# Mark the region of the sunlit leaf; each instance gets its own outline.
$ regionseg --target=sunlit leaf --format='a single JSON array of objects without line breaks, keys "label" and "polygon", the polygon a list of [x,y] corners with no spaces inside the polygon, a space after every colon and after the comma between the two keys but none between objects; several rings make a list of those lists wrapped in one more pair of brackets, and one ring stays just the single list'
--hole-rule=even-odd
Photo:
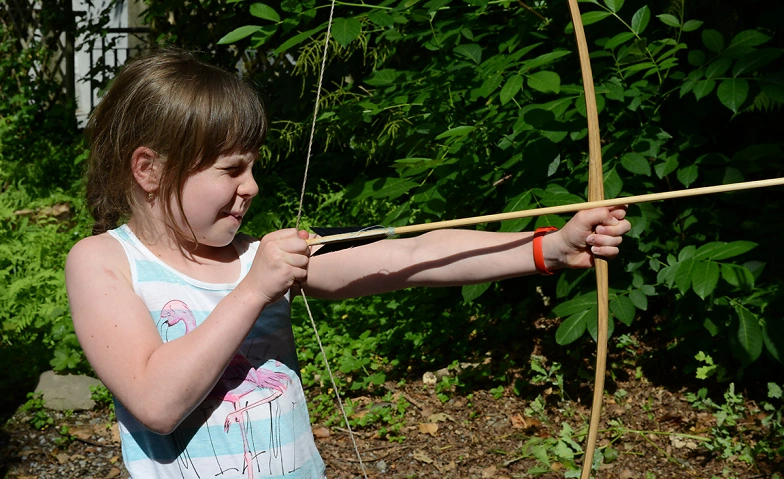
[{"label": "sunlit leaf", "polygon": [[639,9],[633,16],[631,25],[634,32],[639,35],[643,33],[647,26],[650,20],[651,13],[649,7],[646,5]]},{"label": "sunlit leaf", "polygon": [[267,20],[275,22],[279,22],[280,18],[279,14],[275,10],[275,9],[263,3],[255,3],[250,6],[250,12],[253,16]]},{"label": "sunlit leaf", "polygon": [[251,25],[240,27],[230,32],[218,40],[218,44],[229,44],[234,43],[247,37],[255,33],[261,29],[261,26]]}]

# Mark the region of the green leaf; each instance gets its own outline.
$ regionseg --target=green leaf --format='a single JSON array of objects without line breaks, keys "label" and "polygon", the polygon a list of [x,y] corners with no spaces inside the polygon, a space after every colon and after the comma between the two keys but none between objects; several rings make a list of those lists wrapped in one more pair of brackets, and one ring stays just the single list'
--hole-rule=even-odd
[{"label": "green leaf", "polygon": [[481,63],[482,55],[482,48],[477,44],[463,44],[454,48],[453,51],[457,54],[461,55],[471,60],[477,64]]},{"label": "green leaf", "polygon": [[480,87],[479,92],[482,97],[486,98],[490,96],[501,84],[503,80],[503,76],[500,74],[495,74],[485,78],[485,79]]},{"label": "green leaf", "polygon": [[784,51],[777,49],[765,49],[761,50],[756,50],[744,56],[737,61],[733,69],[733,76],[737,77],[747,72],[758,70],[759,68],[772,62],[781,56]]},{"label": "green leaf", "polygon": [[739,33],[734,37],[730,43],[729,47],[751,47],[763,44],[770,41],[771,37],[755,30],[747,30]]},{"label": "green leaf", "polygon": [[382,10],[376,10],[369,14],[368,15],[368,19],[376,25],[383,28],[390,27],[394,25],[394,18],[386,12]]},{"label": "green leaf", "polygon": [[714,291],[719,279],[719,268],[718,264],[712,261],[696,261],[691,280],[693,289],[698,296],[703,299],[707,297]]},{"label": "green leaf", "polygon": [[612,15],[613,13],[601,10],[599,11],[592,11],[584,13],[581,16],[582,21],[583,25],[589,25],[600,21]]},{"label": "green leaf", "polygon": [[661,14],[656,16],[666,25],[675,28],[680,28],[681,26],[680,21],[674,16],[670,14]]},{"label": "green leaf", "polygon": [[608,41],[605,44],[603,48],[607,50],[611,50],[635,37],[634,33],[630,32],[623,32],[616,35]]},{"label": "green leaf", "polygon": [[[514,197],[508,201],[504,209],[504,212],[520,211],[527,209],[531,202],[532,194],[530,190],[529,190]],[[518,232],[523,230],[530,222],[532,218],[521,218],[513,220],[503,221],[500,228],[500,232]]]},{"label": "green leaf", "polygon": [[523,83],[523,78],[520,74],[516,74],[511,76],[501,90],[500,95],[500,100],[502,105],[508,103],[519,92],[522,87]]},{"label": "green leaf", "polygon": [[648,301],[647,297],[644,292],[638,289],[630,291],[629,295],[629,299],[631,300],[633,304],[636,308],[641,310],[646,311],[648,307]]},{"label": "green leaf", "polygon": [[592,312],[595,319],[596,314],[596,310],[594,307],[593,309],[585,310],[568,317],[564,322],[560,324],[556,332],[556,340],[557,344],[562,345],[570,344],[580,338],[586,329],[587,323],[588,322]]},{"label": "green leaf", "polygon": [[551,63],[556,60],[570,54],[570,52],[566,50],[557,50],[539,56],[533,59],[525,61],[522,66],[525,71],[531,70]]},{"label": "green leaf", "polygon": [[716,77],[723,76],[729,69],[731,65],[731,60],[727,58],[720,58],[715,61],[709,64],[705,69],[705,78],[711,79]]},{"label": "green leaf", "polygon": [[270,24],[261,27],[259,31],[253,34],[251,38],[252,40],[252,48],[258,48],[266,42],[276,32],[278,28],[278,24]]},{"label": "green leaf", "polygon": [[298,34],[282,43],[275,51],[276,54],[279,54],[298,44],[307,39],[312,37],[316,33],[326,28],[326,23],[315,28]]},{"label": "green leaf", "polygon": [[666,158],[664,162],[657,163],[654,167],[654,170],[659,178],[662,179],[666,176],[672,172],[676,170],[679,165],[678,159],[678,155],[674,154]]},{"label": "green leaf", "polygon": [[279,22],[280,18],[279,14],[275,10],[275,9],[263,3],[255,3],[250,6],[250,12],[253,16],[267,20],[275,22]]},{"label": "green leaf", "polygon": [[701,26],[702,26],[703,22],[698,20],[689,20],[684,23],[682,30],[684,32],[690,32],[696,30]]},{"label": "green leaf", "polygon": [[398,197],[415,187],[419,186],[419,184],[404,178],[383,178],[380,179],[368,181],[363,191],[356,199],[362,199],[367,197],[371,197],[376,199],[385,198],[393,199]]},{"label": "green leaf", "polygon": [[690,165],[690,166],[678,169],[676,176],[681,183],[687,188],[693,183],[697,180],[699,172],[697,165]]},{"label": "green leaf", "polygon": [[744,79],[735,78],[731,79],[723,80],[719,85],[717,92],[720,102],[735,113],[737,113],[741,106],[748,96],[749,88],[748,82]]},{"label": "green leaf", "polygon": [[741,359],[745,366],[753,363],[761,355],[763,343],[762,333],[757,316],[743,306],[736,304],[735,309],[738,315],[739,323],[738,335],[737,337],[743,353]]},{"label": "green leaf", "polygon": [[757,245],[756,243],[749,241],[744,241],[736,241],[729,243],[710,259],[717,261],[723,260],[740,255],[754,249]]},{"label": "green leaf", "polygon": [[762,331],[764,344],[769,353],[780,363],[784,365],[784,319],[779,316],[772,316],[766,320],[766,321]]},{"label": "green leaf", "polygon": [[604,184],[604,194],[606,199],[611,199],[617,197],[623,189],[623,182],[615,167],[613,167],[610,171],[605,174],[603,182]]},{"label": "green leaf", "polygon": [[587,293],[561,303],[552,310],[552,313],[558,317],[570,316],[587,310],[592,308],[596,310],[597,304],[597,298],[596,293]]},{"label": "green leaf", "polygon": [[631,326],[635,316],[636,310],[635,304],[629,296],[625,295],[616,295],[609,302],[610,311],[614,314],[616,318],[627,326]]},{"label": "green leaf", "polygon": [[558,93],[560,90],[560,77],[557,73],[549,71],[539,71],[528,76],[528,86],[541,92],[553,92]]},{"label": "green leaf", "polygon": [[695,265],[694,259],[688,259],[679,263],[674,274],[674,281],[681,294],[685,294],[690,289],[692,277],[692,273]]},{"label": "green leaf", "polygon": [[735,287],[740,288],[746,291],[754,289],[755,279],[752,273],[744,266],[732,264],[721,264],[721,276],[727,283]]},{"label": "green leaf", "polygon": [[784,392],[780,386],[779,387],[776,383],[770,382],[768,384],[768,397],[772,399],[781,399]]},{"label": "green leaf", "polygon": [[704,80],[696,83],[693,89],[696,99],[699,100],[709,94],[714,88],[716,84],[715,80]]},{"label": "green leaf", "polygon": [[456,137],[460,137],[464,136],[468,134],[475,129],[475,126],[460,125],[460,126],[454,127],[436,136],[436,140],[447,138]]},{"label": "green leaf", "polygon": [[631,25],[634,32],[638,35],[642,34],[646,28],[650,20],[651,15],[650,10],[647,5],[639,9],[633,16]]},{"label": "green leaf", "polygon": [[722,51],[724,47],[724,40],[722,35],[718,31],[711,29],[707,29],[702,31],[702,39],[703,43],[709,50],[713,52],[718,53]]},{"label": "green leaf", "polygon": [[361,32],[362,26],[361,22],[355,18],[350,18],[338,17],[333,20],[332,33],[333,38],[343,47],[345,47],[358,38]]},{"label": "green leaf", "polygon": [[613,12],[617,13],[622,7],[624,3],[624,0],[604,0],[604,2],[609,9]]},{"label": "green leaf", "polygon": [[391,69],[385,69],[381,70],[374,71],[372,75],[363,82],[369,85],[376,86],[387,85],[395,82],[397,78],[400,74],[397,70]]},{"label": "green leaf", "polygon": [[218,42],[218,44],[229,44],[234,43],[247,37],[255,33],[261,29],[261,26],[249,25],[240,27],[230,32],[221,38]]},{"label": "green leaf", "polygon": [[633,152],[627,153],[621,158],[621,163],[624,168],[630,172],[636,174],[641,174],[647,176],[651,176],[651,169],[650,164],[644,156],[638,153]]},{"label": "green leaf", "polygon": [[492,282],[483,283],[474,285],[467,285],[462,287],[462,294],[464,303],[470,303],[479,297],[491,286]]}]

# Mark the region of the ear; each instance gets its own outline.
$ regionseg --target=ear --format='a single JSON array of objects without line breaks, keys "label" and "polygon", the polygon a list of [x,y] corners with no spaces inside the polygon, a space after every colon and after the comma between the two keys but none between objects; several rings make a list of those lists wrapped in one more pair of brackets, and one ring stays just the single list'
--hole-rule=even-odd
[{"label": "ear", "polygon": [[133,151],[131,161],[133,174],[137,182],[146,193],[154,193],[158,189],[160,177],[161,161],[157,153],[150,148],[142,146]]}]

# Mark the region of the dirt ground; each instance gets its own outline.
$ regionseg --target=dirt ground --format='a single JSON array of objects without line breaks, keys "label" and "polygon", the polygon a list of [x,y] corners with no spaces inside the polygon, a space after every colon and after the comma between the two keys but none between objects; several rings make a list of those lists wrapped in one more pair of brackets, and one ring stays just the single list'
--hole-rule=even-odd
[{"label": "dirt ground", "polygon": [[[535,457],[534,445],[555,441],[561,437],[565,422],[575,431],[580,431],[587,420],[588,410],[582,404],[554,397],[557,393],[550,390],[543,410],[532,412],[532,402],[521,399],[510,391],[475,391],[469,396],[454,395],[445,402],[438,398],[434,386],[412,381],[402,386],[386,384],[394,398],[404,397],[409,404],[399,434],[405,438],[394,442],[379,437],[376,426],[355,431],[355,438],[369,478],[501,478],[536,477],[547,478],[580,477],[551,454],[546,465]],[[599,445],[610,446],[616,453],[614,459],[600,466],[594,477],[627,479],[680,478],[782,478],[784,459],[769,460],[762,458],[753,466],[732,458],[721,460],[707,450],[700,439],[708,436],[716,421],[713,415],[695,410],[678,394],[653,385],[642,378],[616,382],[615,395],[606,395]],[[108,420],[108,410],[68,414],[50,412],[54,423],[41,432],[31,427],[32,413],[19,411],[7,422],[0,436],[0,476],[7,479],[80,478],[128,478],[122,463],[116,428]],[[328,428],[316,423],[313,428],[317,444],[327,465],[328,478],[362,478],[362,471],[346,429],[336,426]],[[383,404],[366,397],[357,399],[357,415]],[[63,441],[59,429],[68,425],[71,440]],[[582,448],[585,438],[575,432],[570,437]]]}]

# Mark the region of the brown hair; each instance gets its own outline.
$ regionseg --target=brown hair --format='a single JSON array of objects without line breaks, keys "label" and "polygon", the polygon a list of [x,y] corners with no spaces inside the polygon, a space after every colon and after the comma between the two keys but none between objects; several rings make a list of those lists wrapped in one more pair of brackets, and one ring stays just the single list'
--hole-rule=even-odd
[{"label": "brown hair", "polygon": [[87,203],[95,222],[92,234],[99,234],[115,227],[138,209],[141,190],[133,175],[131,164],[132,153],[139,147],[146,146],[162,157],[159,189],[156,195],[163,200],[165,221],[178,237],[195,242],[194,234],[186,235],[175,223],[171,198],[175,198],[182,212],[182,191],[188,176],[211,166],[222,154],[258,152],[268,128],[265,111],[253,88],[233,74],[198,60],[193,53],[171,47],[148,51],[127,63],[116,77],[89,120],[86,130],[90,148],[87,176]]}]

